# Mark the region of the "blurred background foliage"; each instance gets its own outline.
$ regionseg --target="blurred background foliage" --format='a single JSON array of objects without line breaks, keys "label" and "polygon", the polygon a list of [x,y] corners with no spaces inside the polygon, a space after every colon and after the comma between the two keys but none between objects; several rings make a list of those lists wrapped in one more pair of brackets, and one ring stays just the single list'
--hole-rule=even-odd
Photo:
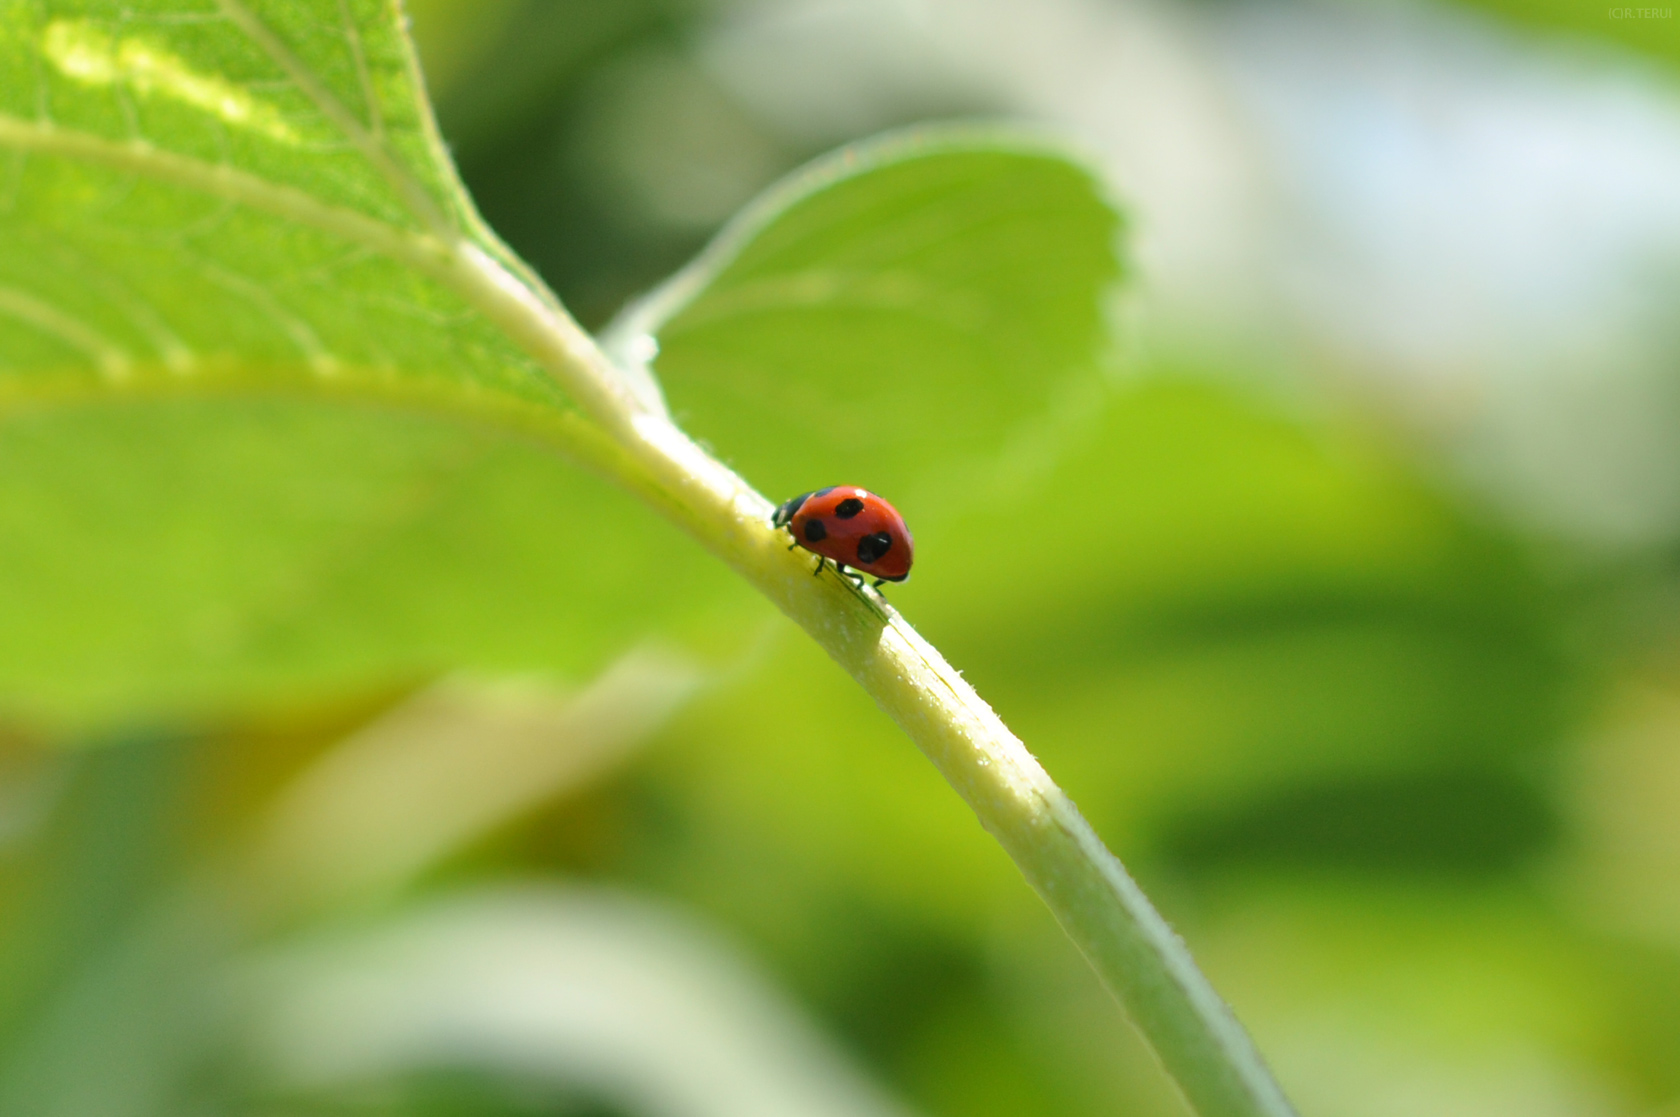
[{"label": "blurred background foliage", "polygon": [[[589,326],[605,327],[778,176],[834,145],[917,120],[978,115],[1045,121],[1083,145],[1126,206],[1134,268],[1105,367],[1062,378],[1012,352],[976,353],[970,377],[870,400],[915,370],[843,377],[773,322],[755,352],[709,367],[704,326],[670,335],[657,367],[679,420],[772,496],[845,480],[889,492],[917,531],[918,575],[892,598],[1028,742],[1181,930],[1309,1116],[1648,1117],[1680,1113],[1680,418],[1672,305],[1680,275],[1680,54],[1672,21],[1519,0],[1464,6],[1088,0],[415,0],[412,19],[444,131],[484,215]],[[477,451],[433,499],[460,512],[397,522],[332,589],[343,624],[306,654],[347,657],[409,567],[488,561],[427,524],[491,523],[505,582],[435,604],[414,630],[486,630],[554,587],[545,547],[587,559],[595,531],[637,541],[568,571],[570,607],[533,653],[565,679],[397,678],[192,725],[142,724],[63,752],[21,723],[7,735],[0,812],[0,1112],[11,1114],[930,1114],[1179,1114],[1183,1105],[1012,867],[892,725],[816,650],[688,544],[616,493],[506,447]],[[320,453],[356,454],[330,417],[298,416]],[[762,392],[728,373],[752,360],[802,366]],[[414,455],[467,453],[415,427]]]}]

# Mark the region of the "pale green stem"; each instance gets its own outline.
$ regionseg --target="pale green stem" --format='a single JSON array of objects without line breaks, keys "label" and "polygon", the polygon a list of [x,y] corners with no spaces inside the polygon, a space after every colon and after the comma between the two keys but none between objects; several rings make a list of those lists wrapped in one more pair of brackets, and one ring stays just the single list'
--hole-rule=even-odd
[{"label": "pale green stem", "polygon": [[[913,739],[999,841],[1147,1038],[1201,1117],[1289,1117],[1293,1111],[1240,1024],[1197,967],[1186,948],[1058,786],[974,689],[883,598],[834,576],[812,578],[809,555],[789,553],[784,534],[769,527],[772,504],[661,416],[627,404],[630,394],[612,384],[611,366],[582,329],[546,301],[530,298],[481,308],[498,320],[616,435],[646,474],[620,477],[753,584],[822,646]],[[482,274],[466,287],[484,294],[503,288]],[[474,269],[494,269],[489,256],[472,257]]]}]

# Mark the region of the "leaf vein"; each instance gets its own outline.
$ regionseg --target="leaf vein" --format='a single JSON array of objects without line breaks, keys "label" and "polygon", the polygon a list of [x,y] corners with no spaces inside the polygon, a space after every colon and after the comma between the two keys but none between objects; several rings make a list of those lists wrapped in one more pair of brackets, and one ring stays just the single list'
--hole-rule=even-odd
[{"label": "leaf vein", "polygon": [[226,164],[211,164],[159,148],[143,140],[120,142],[57,126],[49,121],[30,122],[0,113],[0,146],[83,161],[197,191],[298,223],[362,245],[438,278],[449,275],[448,247],[432,236],[396,227],[361,213],[326,203],[297,188],[272,182]]},{"label": "leaf vein", "polygon": [[201,274],[211,282],[246,301],[260,312],[276,329],[287,337],[316,374],[326,376],[338,371],[342,363],[326,347],[310,323],[284,306],[273,292],[257,281],[199,256],[194,262]]},{"label": "leaf vein", "polygon": [[24,229],[22,239],[33,244],[42,257],[64,272],[79,278],[84,285],[95,290],[143,336],[166,366],[176,372],[188,372],[196,362],[196,354],[167,322],[163,313],[151,302],[136,292],[104,264],[94,261],[62,240],[35,229]]},{"label": "leaf vein", "polygon": [[418,180],[395,159],[381,135],[372,131],[353,115],[324,83],[240,0],[218,0],[218,4],[231,22],[274,61],[322,114],[350,140],[396,191],[413,216],[434,234],[447,235],[455,230]]},{"label": "leaf vein", "polygon": [[383,147],[385,143],[385,121],[373,83],[360,33],[349,9],[349,0],[339,0],[338,6],[342,25],[342,32],[349,46],[354,62],[368,117],[368,126],[374,139]]},{"label": "leaf vein", "polygon": [[17,288],[0,286],[0,313],[30,326],[83,353],[108,378],[121,379],[131,371],[133,361],[127,351],[110,340],[90,325],[63,309],[35,295]]}]

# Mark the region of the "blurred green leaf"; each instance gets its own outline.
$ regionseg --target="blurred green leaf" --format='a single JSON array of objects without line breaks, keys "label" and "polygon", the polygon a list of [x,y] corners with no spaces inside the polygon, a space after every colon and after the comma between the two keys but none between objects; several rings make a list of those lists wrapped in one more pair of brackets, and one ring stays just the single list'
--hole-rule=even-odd
[{"label": "blurred green leaf", "polygon": [[489,670],[547,669],[579,677],[632,642],[652,622],[754,607],[724,569],[685,554],[687,541],[638,505],[533,446],[396,410],[338,408],[261,399],[88,406],[15,416],[0,429],[0,581],[0,682],[12,711],[72,724],[213,710],[234,701],[274,706],[326,689],[362,686],[391,677],[416,679],[461,663]]},{"label": "blurred green leaf", "polygon": [[748,210],[707,252],[618,326],[614,336],[627,348],[643,333],[658,337],[657,368],[679,421],[768,494],[779,498],[825,485],[855,483],[899,495],[918,482],[968,473],[999,455],[1010,438],[1078,382],[1092,380],[1109,345],[1107,302],[1120,275],[1116,258],[1118,218],[1093,173],[1042,143],[1002,133],[939,130],[901,134],[851,148],[796,175]]},{"label": "blurred green leaf", "polygon": [[[1626,1065],[1604,1055],[1620,1028],[1641,1026],[1622,1004],[1634,991],[1603,944],[1521,886],[1468,889],[1435,883],[1343,882],[1333,887],[1301,877],[1250,874],[1230,880],[1204,932],[1202,956],[1240,1011],[1248,1010],[1281,1075],[1295,1090],[1305,1111],[1364,1117],[1396,1112],[1446,1115],[1663,1112],[1634,1101],[1640,1093]],[[1634,981],[1659,979],[1655,968]]]},{"label": "blurred green leaf", "polygon": [[1672,7],[1664,5],[1607,3],[1602,5],[1585,5],[1564,0],[1460,0],[1464,5],[1543,33],[1614,44],[1659,60],[1671,66],[1680,64],[1680,26],[1673,20]]},{"label": "blurred green leaf", "polygon": [[[9,150],[5,205],[0,217],[0,616],[0,701],[12,712],[57,725],[160,716],[454,664],[580,666],[627,641],[626,627],[588,621],[637,615],[631,601],[661,602],[638,586],[603,614],[559,591],[570,581],[635,570],[602,558],[670,547],[672,535],[542,453],[483,431],[417,417],[419,410],[504,419],[566,406],[554,382],[460,298],[385,250],[427,236],[464,236],[501,251],[475,221],[431,127],[396,7],[381,2],[226,3],[213,10],[191,3],[11,5],[0,41],[0,149]],[[602,529],[599,548],[573,548],[553,509]]]},{"label": "blurred green leaf", "polygon": [[[1575,668],[1561,634],[1561,603],[1542,586],[1523,548],[1459,499],[1422,481],[1411,466],[1333,421],[1305,421],[1252,394],[1179,373],[1140,381],[1099,401],[1082,436],[1062,439],[1058,456],[1029,484],[997,488],[992,503],[933,518],[923,532],[925,581],[914,585],[920,623],[1034,745],[1088,813],[1122,846],[1126,830],[1144,837],[1150,816],[1238,801],[1311,782],[1509,761],[1551,749],[1565,732]],[[1016,548],[975,545],[996,534],[1008,526]]]}]

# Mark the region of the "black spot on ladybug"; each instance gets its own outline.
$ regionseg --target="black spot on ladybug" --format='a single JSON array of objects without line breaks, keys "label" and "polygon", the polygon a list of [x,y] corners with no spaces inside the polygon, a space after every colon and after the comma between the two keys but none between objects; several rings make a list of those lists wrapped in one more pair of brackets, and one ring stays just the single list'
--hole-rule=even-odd
[{"label": "black spot on ladybug", "polygon": [[791,498],[776,509],[772,521],[773,526],[780,527],[787,525],[802,506],[806,500],[817,494],[805,493]]},{"label": "black spot on ladybug", "polygon": [[878,532],[865,536],[859,540],[857,551],[859,564],[871,564],[877,561],[891,549],[893,542],[891,535],[885,532]]},{"label": "black spot on ladybug", "polygon": [[810,542],[818,542],[824,540],[828,534],[822,520],[812,519],[806,522],[803,529],[806,540]]},{"label": "black spot on ladybug", "polygon": [[836,507],[835,514],[839,519],[851,519],[863,511],[865,506],[863,502],[856,497],[843,499]]}]

